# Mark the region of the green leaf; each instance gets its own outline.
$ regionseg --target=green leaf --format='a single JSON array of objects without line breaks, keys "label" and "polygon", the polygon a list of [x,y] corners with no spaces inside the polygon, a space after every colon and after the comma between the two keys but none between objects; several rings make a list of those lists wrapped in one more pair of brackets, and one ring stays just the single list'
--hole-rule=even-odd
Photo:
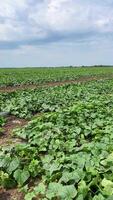
[{"label": "green leaf", "polygon": [[29,192],[31,193],[27,193],[25,196],[25,200],[31,200],[36,196],[34,192]]},{"label": "green leaf", "polygon": [[52,173],[60,169],[61,166],[59,164],[55,163],[54,163],[52,164],[51,164],[49,169],[48,169],[50,173],[50,175],[54,174]]},{"label": "green leaf", "polygon": [[44,194],[46,189],[45,185],[43,183],[39,183],[39,185],[34,188],[35,193],[39,194],[37,193],[41,194]]},{"label": "green leaf", "polygon": [[64,172],[60,180],[60,182],[68,183],[68,182],[73,180],[76,184],[80,179],[80,178],[77,172],[75,171],[70,173],[68,172]]},{"label": "green leaf", "polygon": [[105,178],[104,178],[101,183],[101,184],[103,187],[107,187],[108,186],[113,187],[113,182],[109,180],[108,180]]},{"label": "green leaf", "polygon": [[46,197],[50,199],[54,197],[60,197],[62,199],[69,200],[74,198],[75,196],[76,198],[77,192],[77,191],[75,187],[74,186],[74,185],[63,186],[62,184],[58,183],[50,183],[49,186],[46,196]]},{"label": "green leaf", "polygon": [[8,168],[7,169],[8,173],[10,174],[15,170],[17,169],[20,163],[19,159],[17,157],[13,159],[10,164]]},{"label": "green leaf", "polygon": [[4,158],[0,159],[0,167],[6,168],[7,167],[8,167],[11,161],[11,160],[10,156],[4,155]]},{"label": "green leaf", "polygon": [[17,169],[14,173],[14,177],[18,184],[21,186],[27,181],[30,176],[29,172],[28,171],[23,169],[23,170],[18,169],[18,171]]},{"label": "green leaf", "polygon": [[101,185],[105,188],[103,190],[103,194],[109,196],[109,195],[113,195],[113,182],[109,180],[108,180],[105,178],[104,178],[101,183]]},{"label": "green leaf", "polygon": [[46,195],[47,198],[52,199],[52,198],[57,196],[58,195],[61,188],[63,187],[62,184],[53,182],[49,184],[48,189]]},{"label": "green leaf", "polygon": [[69,186],[65,186],[61,187],[58,193],[58,197],[59,195],[62,199],[69,200],[75,198],[77,194],[77,191],[75,187],[73,186],[75,185],[67,185]]},{"label": "green leaf", "polygon": [[95,195],[93,198],[93,200],[105,200],[105,199],[100,193],[99,195]]},{"label": "green leaf", "polygon": [[83,195],[81,194],[75,199],[78,200],[84,200]]},{"label": "green leaf", "polygon": [[85,182],[85,181],[82,180],[79,184],[78,187],[78,193],[83,195],[84,199],[85,198],[88,192],[88,187]]},{"label": "green leaf", "polygon": [[109,197],[105,200],[113,200],[113,195]]}]

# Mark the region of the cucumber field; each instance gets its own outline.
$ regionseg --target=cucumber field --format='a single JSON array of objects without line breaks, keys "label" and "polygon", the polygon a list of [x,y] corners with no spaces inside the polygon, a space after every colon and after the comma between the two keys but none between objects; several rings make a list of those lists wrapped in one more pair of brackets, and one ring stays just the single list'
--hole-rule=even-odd
[{"label": "cucumber field", "polygon": [[113,67],[96,66],[94,67],[81,67],[25,68],[0,69],[0,200],[113,200]]}]

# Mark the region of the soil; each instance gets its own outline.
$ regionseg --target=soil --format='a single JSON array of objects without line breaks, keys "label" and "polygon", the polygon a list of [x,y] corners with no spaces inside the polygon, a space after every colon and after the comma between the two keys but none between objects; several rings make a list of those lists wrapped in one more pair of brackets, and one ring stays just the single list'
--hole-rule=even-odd
[{"label": "soil", "polygon": [[18,189],[11,189],[7,191],[4,189],[0,189],[0,200],[24,200],[24,196],[20,191],[19,193]]},{"label": "soil", "polygon": [[12,133],[13,129],[22,127],[22,126],[26,125],[28,121],[24,119],[20,119],[14,116],[8,116],[6,120],[6,123],[3,128],[3,133],[0,137],[0,146],[9,145],[14,143],[18,143],[22,141],[18,139],[17,138],[13,138]]}]

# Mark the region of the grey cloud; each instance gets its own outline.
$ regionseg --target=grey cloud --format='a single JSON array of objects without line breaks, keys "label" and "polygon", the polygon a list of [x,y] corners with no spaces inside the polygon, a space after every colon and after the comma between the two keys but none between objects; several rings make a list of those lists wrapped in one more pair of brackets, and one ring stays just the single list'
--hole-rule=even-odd
[{"label": "grey cloud", "polygon": [[[99,1],[95,0],[90,1],[88,0],[85,1],[81,0],[69,0],[71,1],[65,0],[24,0],[16,1],[12,0],[12,5],[10,0],[5,3],[1,3],[1,7],[6,8],[5,7],[9,9],[9,14],[5,15],[5,10],[1,8],[0,21],[0,49],[14,49],[19,48],[26,45],[31,45],[35,46],[58,42],[72,42],[76,43],[76,42],[92,40],[92,41],[96,38],[104,37],[108,36],[113,33],[113,12],[111,7],[112,1],[108,0]],[[69,12],[65,12],[66,9],[70,11]],[[15,13],[12,15],[11,13]],[[111,39],[111,37],[108,38]]]},{"label": "grey cloud", "polygon": [[[28,46],[26,45],[33,46],[40,46],[52,43],[57,43],[61,44],[65,42],[66,43],[70,43],[70,42],[74,44],[86,42],[91,41],[89,42],[97,40],[95,39],[101,37],[102,37],[102,35],[95,33],[91,31],[88,32],[84,33],[72,33],[68,35],[58,34],[60,33],[54,32],[50,32],[46,38],[38,39],[38,38],[36,39],[32,38],[29,40],[24,40],[18,41],[20,40],[14,41],[0,41],[0,49],[9,49],[11,50],[19,48],[22,46]],[[103,38],[104,36],[105,38],[105,34],[103,34]],[[110,35],[111,37],[111,34]]]}]

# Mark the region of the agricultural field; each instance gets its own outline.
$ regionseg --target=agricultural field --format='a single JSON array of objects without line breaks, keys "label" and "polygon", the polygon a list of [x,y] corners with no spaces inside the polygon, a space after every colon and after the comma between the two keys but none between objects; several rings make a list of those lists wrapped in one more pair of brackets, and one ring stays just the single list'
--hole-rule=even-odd
[{"label": "agricultural field", "polygon": [[[0,200],[88,200],[113,200],[113,67],[93,67],[91,68],[64,68],[14,69],[1,69],[0,72]],[[36,87],[28,87],[34,83]],[[28,85],[25,89],[24,85]],[[23,86],[19,88],[15,87]]]},{"label": "agricultural field", "polygon": [[63,81],[76,80],[80,78],[80,77],[84,77],[86,78],[88,77],[99,76],[103,77],[104,75],[109,76],[113,75],[113,67],[107,67],[109,68],[103,67],[83,67],[79,68],[69,67],[63,67],[61,68],[32,68],[6,69],[0,69],[0,86],[16,86],[34,84],[38,85],[44,83],[56,82]]}]

